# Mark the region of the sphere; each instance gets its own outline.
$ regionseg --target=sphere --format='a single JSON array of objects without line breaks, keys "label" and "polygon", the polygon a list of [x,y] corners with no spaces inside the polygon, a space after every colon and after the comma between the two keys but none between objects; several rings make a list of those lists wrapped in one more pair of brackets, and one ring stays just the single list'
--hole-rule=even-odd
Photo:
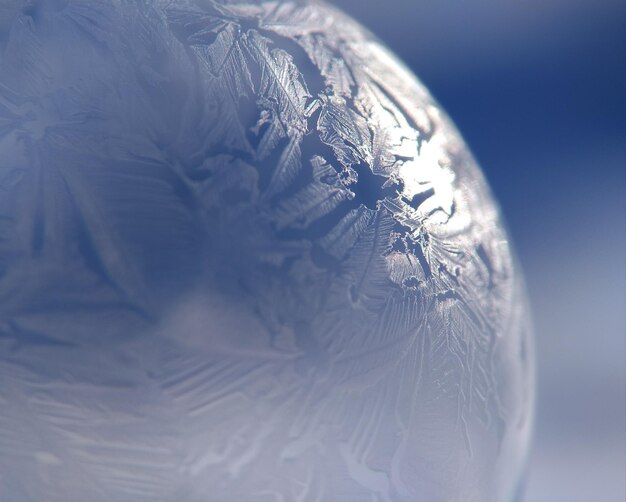
[{"label": "sphere", "polygon": [[367,502],[506,501],[515,498],[523,472],[532,414],[532,345],[523,285],[498,210],[478,166],[450,121],[414,76],[372,35],[332,6],[312,1],[192,0],[8,0],[0,9],[0,499],[15,502],[296,502]]}]

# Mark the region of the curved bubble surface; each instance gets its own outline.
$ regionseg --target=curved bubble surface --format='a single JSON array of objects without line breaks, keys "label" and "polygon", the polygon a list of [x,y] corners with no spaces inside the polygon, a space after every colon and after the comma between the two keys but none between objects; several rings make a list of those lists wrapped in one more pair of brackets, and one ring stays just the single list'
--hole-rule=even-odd
[{"label": "curved bubble surface", "polygon": [[128,0],[11,0],[0,8],[0,499],[9,501],[184,502],[366,502],[504,501],[513,499],[524,467],[532,410],[532,347],[523,286],[496,206],[480,171],[456,130],[422,85],[383,45],[348,17],[326,4],[306,1]]}]

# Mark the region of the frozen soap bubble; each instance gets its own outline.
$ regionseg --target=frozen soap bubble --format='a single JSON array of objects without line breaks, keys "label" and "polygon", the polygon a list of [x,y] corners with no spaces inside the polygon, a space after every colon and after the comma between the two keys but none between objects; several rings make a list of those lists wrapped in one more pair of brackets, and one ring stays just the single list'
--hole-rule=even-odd
[{"label": "frozen soap bubble", "polygon": [[526,455],[532,407],[532,355],[523,289],[496,207],[478,167],[453,126],[424,88],[390,52],[352,20],[325,4],[305,1],[129,0],[8,0],[0,8],[0,500],[12,502],[366,502],[510,501],[517,491]]}]

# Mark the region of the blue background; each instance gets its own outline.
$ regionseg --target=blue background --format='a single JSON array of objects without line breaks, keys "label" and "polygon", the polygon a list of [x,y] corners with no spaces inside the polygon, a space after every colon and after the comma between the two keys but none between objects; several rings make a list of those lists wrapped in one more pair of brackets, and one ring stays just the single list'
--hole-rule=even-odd
[{"label": "blue background", "polygon": [[521,2],[486,0],[337,0],[333,2],[351,14],[387,43],[417,74],[453,118],[479,160],[502,207],[526,275],[537,331],[538,403],[535,440],[526,502],[624,502],[626,498],[626,407],[625,403],[626,275],[626,9],[622,0],[528,0]]}]

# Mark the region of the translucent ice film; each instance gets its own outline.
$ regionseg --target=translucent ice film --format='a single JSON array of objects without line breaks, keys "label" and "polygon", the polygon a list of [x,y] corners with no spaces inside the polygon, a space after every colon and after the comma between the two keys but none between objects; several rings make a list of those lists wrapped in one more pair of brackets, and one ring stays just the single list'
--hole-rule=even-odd
[{"label": "translucent ice film", "polygon": [[523,287],[495,204],[480,171],[456,130],[419,82],[380,42],[349,18],[324,3],[304,1],[131,0],[4,0],[0,6],[0,500],[10,502],[498,502],[514,500],[523,473],[532,413],[532,348]]}]

